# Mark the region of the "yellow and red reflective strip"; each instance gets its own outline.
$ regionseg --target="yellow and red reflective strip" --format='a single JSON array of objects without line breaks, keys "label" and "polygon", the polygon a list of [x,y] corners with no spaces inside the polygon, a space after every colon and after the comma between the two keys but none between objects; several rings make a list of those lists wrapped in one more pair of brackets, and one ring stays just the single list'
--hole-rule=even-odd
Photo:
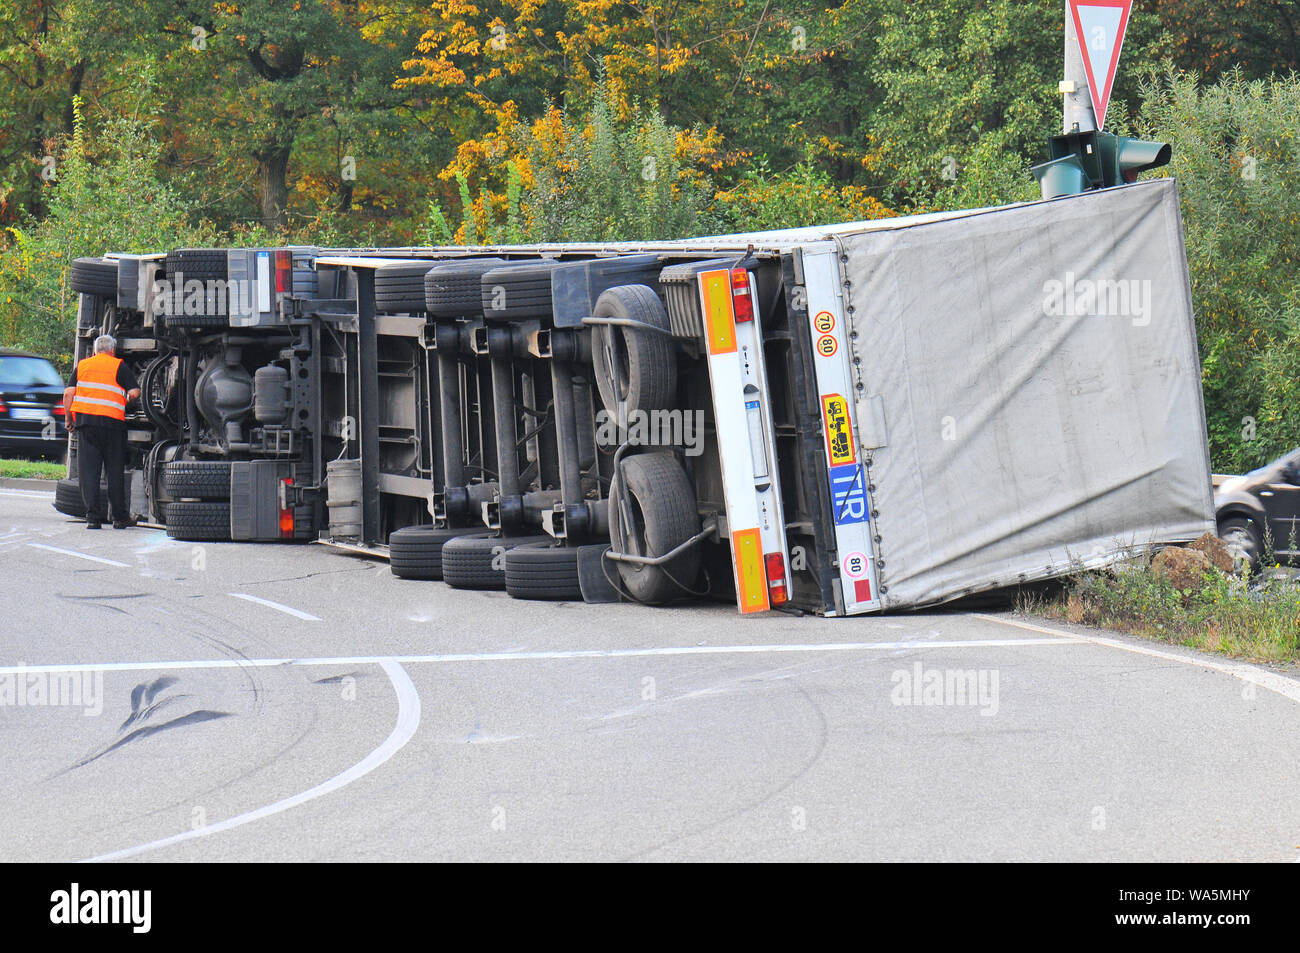
[{"label": "yellow and red reflective strip", "polygon": [[738,608],[743,613],[764,611],[770,608],[767,580],[759,528],[732,531],[732,543],[736,574]]},{"label": "yellow and red reflective strip", "polygon": [[706,345],[709,355],[733,353],[737,350],[735,319],[732,302],[731,281],[730,273],[725,270],[702,272],[700,279],[703,296],[703,305],[706,328]]}]

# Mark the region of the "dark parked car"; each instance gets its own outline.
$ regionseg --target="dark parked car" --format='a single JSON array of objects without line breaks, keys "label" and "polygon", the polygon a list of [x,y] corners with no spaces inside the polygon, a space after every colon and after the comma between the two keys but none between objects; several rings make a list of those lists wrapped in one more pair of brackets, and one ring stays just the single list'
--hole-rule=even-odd
[{"label": "dark parked car", "polygon": [[62,459],[66,445],[65,410],[63,403],[64,382],[53,365],[45,358],[30,353],[0,348],[0,455],[42,456],[51,459]]},{"label": "dark parked car", "polygon": [[1215,497],[1218,532],[1236,557],[1250,560],[1252,568],[1258,568],[1265,557],[1270,556],[1281,564],[1300,564],[1300,448],[1241,477],[1232,477],[1219,487]]}]

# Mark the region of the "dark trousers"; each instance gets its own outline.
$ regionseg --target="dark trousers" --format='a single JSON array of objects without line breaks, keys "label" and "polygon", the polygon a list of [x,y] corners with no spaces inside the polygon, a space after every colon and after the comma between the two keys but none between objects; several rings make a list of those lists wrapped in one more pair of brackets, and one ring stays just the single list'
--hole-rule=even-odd
[{"label": "dark trousers", "polygon": [[78,465],[79,481],[88,521],[103,523],[108,515],[97,510],[101,469],[106,469],[108,496],[114,520],[129,520],[129,510],[125,494],[124,468],[126,460],[126,431],[108,427],[91,425],[77,427],[78,441]]}]

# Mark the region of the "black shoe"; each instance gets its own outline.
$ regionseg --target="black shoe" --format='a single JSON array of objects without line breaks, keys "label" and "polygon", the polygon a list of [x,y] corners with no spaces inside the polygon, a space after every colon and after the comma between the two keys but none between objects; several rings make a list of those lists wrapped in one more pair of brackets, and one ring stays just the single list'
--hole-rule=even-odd
[{"label": "black shoe", "polygon": [[113,520],[113,529],[121,529],[130,528],[136,526],[138,522],[133,518],[125,520]]},{"label": "black shoe", "polygon": [[87,521],[86,528],[92,530],[98,530],[102,528],[102,524],[101,521],[91,519]]}]

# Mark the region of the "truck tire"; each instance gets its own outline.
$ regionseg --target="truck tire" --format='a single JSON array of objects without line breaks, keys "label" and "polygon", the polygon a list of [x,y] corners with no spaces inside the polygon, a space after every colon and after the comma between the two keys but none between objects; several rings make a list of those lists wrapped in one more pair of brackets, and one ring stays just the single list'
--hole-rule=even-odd
[{"label": "truck tire", "polygon": [[[592,358],[595,376],[602,402],[608,412],[625,421],[629,412],[671,408],[674,404],[677,384],[673,341],[668,335],[626,326],[596,324],[592,332]],[[601,294],[593,308],[594,316],[633,320],[667,331],[670,327],[668,315],[657,294],[646,285],[624,285],[609,289]]]},{"label": "truck tire", "polygon": [[[85,519],[86,511],[79,481],[72,479],[61,479],[56,482],[53,506],[60,513],[78,519]],[[101,483],[97,503],[102,512],[107,512],[107,487],[105,483]]]},{"label": "truck tire", "polygon": [[544,536],[510,537],[498,536],[488,532],[480,532],[458,537],[446,543],[441,550],[443,581],[455,588],[466,589],[501,590],[505,588],[504,554],[519,545],[550,540]]},{"label": "truck tire", "polygon": [[116,302],[117,293],[118,267],[116,261],[90,257],[74,259],[70,269],[69,286],[74,292],[110,297]]},{"label": "truck tire", "polygon": [[445,544],[454,539],[474,532],[468,528],[441,528],[424,525],[414,525],[397,530],[389,536],[390,569],[393,575],[402,578],[437,580],[442,579],[442,551]]},{"label": "truck tire", "polygon": [[571,547],[563,547],[550,540],[516,546],[505,553],[505,587],[508,594],[516,599],[582,601],[582,596],[578,570],[578,549]]},{"label": "truck tire", "polygon": [[[677,456],[669,451],[632,456],[623,461],[610,492],[609,517],[612,548],[617,552],[650,557],[666,554],[698,533],[700,524],[693,487]],[[700,550],[695,546],[662,566],[639,565],[613,561],[626,593],[638,601],[647,604],[661,604],[688,593],[694,585],[700,566]],[[623,506],[630,512],[630,522],[624,519]]]},{"label": "truck tire", "polygon": [[481,280],[481,302],[482,312],[486,320],[509,321],[550,316],[552,312],[551,272],[560,264],[553,260],[544,260],[499,267],[484,273]]},{"label": "truck tire", "polygon": [[424,277],[425,300],[427,313],[436,317],[455,318],[479,316],[482,312],[482,275],[503,265],[506,260],[497,258],[488,258],[440,264],[431,269]]},{"label": "truck tire", "polygon": [[164,268],[168,279],[179,276],[186,281],[193,279],[205,282],[211,280],[225,280],[228,276],[227,249],[205,248],[177,249],[167,253]]},{"label": "truck tire", "polygon": [[412,314],[424,313],[425,307],[424,277],[435,264],[432,260],[388,265],[376,269],[374,277],[375,301],[376,310],[383,313]]},{"label": "truck tire", "polygon": [[1244,564],[1247,575],[1252,575],[1258,570],[1263,552],[1263,543],[1259,531],[1250,519],[1239,517],[1234,517],[1223,521],[1219,526],[1217,534],[1224,542],[1235,563]]},{"label": "truck tire", "polygon": [[166,532],[169,537],[180,540],[199,541],[227,541],[231,539],[231,506],[229,502],[207,502],[175,502],[166,505],[165,516]]},{"label": "truck tire", "polygon": [[190,499],[201,500],[229,500],[231,493],[231,463],[224,461],[173,461],[164,466],[163,482],[166,493],[174,500]]}]

